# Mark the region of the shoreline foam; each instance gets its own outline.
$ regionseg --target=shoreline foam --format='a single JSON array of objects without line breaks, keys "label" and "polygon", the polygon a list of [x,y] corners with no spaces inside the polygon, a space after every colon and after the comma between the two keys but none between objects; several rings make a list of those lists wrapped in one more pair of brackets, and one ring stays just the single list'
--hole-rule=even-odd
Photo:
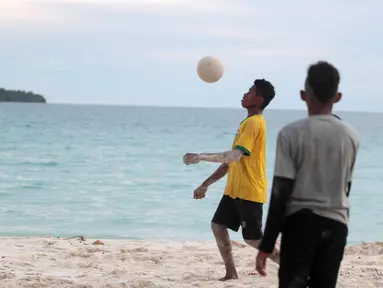
[{"label": "shoreline foam", "polygon": [[[105,245],[93,245],[94,240],[81,241],[77,238],[68,240],[48,237],[40,238],[8,238],[0,238],[0,287],[14,288],[25,287],[52,287],[91,288],[106,287],[110,288],[125,287],[139,288],[152,287],[160,288],[171,287],[277,287],[277,265],[268,260],[268,276],[249,275],[254,269],[255,249],[233,240],[233,251],[240,279],[235,281],[221,282],[217,281],[224,273],[224,267],[217,248],[214,242],[153,242],[137,240],[106,240],[100,239]],[[375,242],[348,246],[346,250],[337,287],[351,288],[378,287],[383,287],[383,242]]]}]

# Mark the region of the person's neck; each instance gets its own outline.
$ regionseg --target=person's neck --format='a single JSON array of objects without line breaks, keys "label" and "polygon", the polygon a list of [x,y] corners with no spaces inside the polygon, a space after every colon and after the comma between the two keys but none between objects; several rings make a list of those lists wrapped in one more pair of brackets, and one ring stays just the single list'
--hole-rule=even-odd
[{"label": "person's neck", "polygon": [[253,107],[251,108],[250,108],[246,111],[248,111],[248,117],[250,117],[254,115],[258,115],[263,113],[263,111],[257,107]]},{"label": "person's neck", "polygon": [[314,109],[311,109],[307,112],[309,112],[309,116],[322,115],[330,115],[334,114],[332,112],[332,106],[330,107],[322,107]]}]

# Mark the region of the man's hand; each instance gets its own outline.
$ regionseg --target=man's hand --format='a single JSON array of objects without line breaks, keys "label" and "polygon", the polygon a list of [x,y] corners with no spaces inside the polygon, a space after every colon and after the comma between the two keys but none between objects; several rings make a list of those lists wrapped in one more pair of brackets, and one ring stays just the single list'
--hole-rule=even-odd
[{"label": "man's hand", "polygon": [[269,256],[270,255],[264,252],[260,251],[259,251],[256,257],[256,269],[258,273],[262,276],[266,276],[267,275],[266,270],[266,263],[267,259]]},{"label": "man's hand", "polygon": [[199,154],[193,153],[188,153],[183,156],[183,160],[184,164],[188,165],[192,164],[196,164],[200,162],[201,159]]},{"label": "man's hand", "polygon": [[203,199],[206,195],[206,194],[208,187],[207,185],[202,184],[202,185],[195,189],[193,195],[194,193],[193,198],[196,199]]}]

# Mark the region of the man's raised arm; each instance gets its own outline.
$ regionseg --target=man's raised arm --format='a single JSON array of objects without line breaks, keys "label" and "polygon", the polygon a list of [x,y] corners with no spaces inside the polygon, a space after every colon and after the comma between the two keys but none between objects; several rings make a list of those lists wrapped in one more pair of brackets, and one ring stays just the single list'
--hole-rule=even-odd
[{"label": "man's raised arm", "polygon": [[249,156],[251,155],[251,151],[253,150],[255,141],[262,128],[259,121],[248,120],[238,136],[235,140],[235,145],[233,149],[228,151],[217,153],[187,153],[184,157],[184,163],[187,165],[199,163],[200,161],[204,161],[208,162],[228,164],[239,161],[244,155]]},{"label": "man's raised arm", "polygon": [[187,165],[191,164],[195,164],[201,161],[211,162],[216,163],[229,164],[240,160],[244,153],[242,150],[236,148],[229,151],[222,152],[218,153],[200,153],[202,154],[187,153],[184,157],[184,163]]}]

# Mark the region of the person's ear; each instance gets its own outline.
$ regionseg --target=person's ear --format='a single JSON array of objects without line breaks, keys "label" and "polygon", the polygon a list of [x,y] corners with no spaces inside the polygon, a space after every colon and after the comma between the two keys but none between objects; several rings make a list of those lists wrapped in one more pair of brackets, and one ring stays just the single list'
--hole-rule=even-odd
[{"label": "person's ear", "polygon": [[335,99],[334,103],[338,103],[342,98],[342,93],[338,92],[335,98]]},{"label": "person's ear", "polygon": [[262,105],[264,102],[264,98],[262,97],[257,97],[257,101],[256,99],[257,104]]},{"label": "person's ear", "polygon": [[302,101],[306,102],[307,97],[305,91],[304,90],[300,90],[300,96]]}]

